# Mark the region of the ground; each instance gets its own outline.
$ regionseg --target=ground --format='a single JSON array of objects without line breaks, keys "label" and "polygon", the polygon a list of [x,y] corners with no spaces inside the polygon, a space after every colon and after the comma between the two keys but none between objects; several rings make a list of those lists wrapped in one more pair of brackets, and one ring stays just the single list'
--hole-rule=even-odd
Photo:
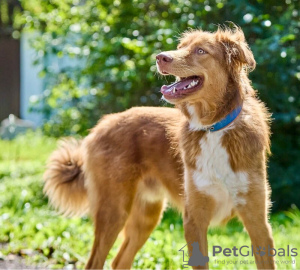
[{"label": "ground", "polygon": [[[42,174],[45,168],[45,162],[50,153],[56,146],[56,140],[35,133],[23,136],[13,141],[0,141],[0,250],[0,268],[32,268],[36,267],[51,268],[83,268],[88,256],[93,240],[93,227],[91,221],[88,217],[78,218],[65,218],[61,216],[48,205],[47,199],[42,192]],[[183,233],[182,220],[179,214],[170,209],[165,214],[162,222],[152,234],[146,244],[137,255],[133,267],[141,269],[178,269],[183,268],[183,251],[179,251],[185,244]],[[255,268],[251,262],[253,257],[233,256],[227,257],[220,253],[215,256],[212,255],[213,245],[231,249],[235,246],[239,248],[244,245],[250,246],[250,240],[242,225],[238,221],[232,220],[227,227],[210,229],[208,238],[209,244],[210,269],[251,269]],[[296,256],[287,255],[287,249],[296,248],[300,251],[300,211],[293,206],[289,211],[273,214],[271,218],[276,247],[284,249],[286,253],[284,257],[276,256],[278,269],[296,269],[300,267],[300,259]],[[112,259],[115,255],[122,238],[119,238],[109,255],[105,266],[108,270]],[[187,261],[187,252],[184,248],[185,261]]]},{"label": "ground", "polygon": [[[39,266],[35,264],[31,264],[28,262],[27,262],[25,258],[20,255],[14,254],[9,254],[5,256],[0,251],[0,269],[37,269],[40,267]],[[0,243],[0,250],[6,250],[8,244]]]}]

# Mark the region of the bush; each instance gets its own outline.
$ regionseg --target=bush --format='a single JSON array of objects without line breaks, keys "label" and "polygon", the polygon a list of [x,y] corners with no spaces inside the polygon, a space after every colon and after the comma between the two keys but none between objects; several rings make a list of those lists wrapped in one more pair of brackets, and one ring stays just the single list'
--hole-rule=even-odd
[{"label": "bush", "polygon": [[[257,69],[250,74],[261,98],[268,106],[274,114],[272,145],[273,154],[271,158],[269,174],[273,191],[274,208],[285,208],[292,203],[300,204],[299,193],[300,176],[298,169],[300,164],[299,113],[300,98],[299,87],[300,74],[299,17],[299,2],[295,0],[277,1],[247,1],[225,0],[207,1],[172,0],[156,1],[142,0],[136,1],[56,0],[40,2],[23,0],[24,13],[22,17],[25,28],[39,30],[42,34],[31,42],[37,53],[37,62],[43,65],[42,75],[47,77],[47,87],[34,107],[45,115],[47,120],[44,126],[45,133],[56,136],[74,134],[86,134],[88,129],[94,125],[101,115],[126,109],[132,106],[145,105],[161,105],[159,89],[163,83],[161,79],[155,75],[155,55],[162,50],[168,50],[176,47],[176,38],[180,33],[188,28],[200,27],[206,30],[216,30],[218,24],[222,24],[227,21],[232,21],[241,26],[257,60]],[[75,59],[75,63],[55,69],[47,61],[52,54],[64,60],[66,56]]]}]

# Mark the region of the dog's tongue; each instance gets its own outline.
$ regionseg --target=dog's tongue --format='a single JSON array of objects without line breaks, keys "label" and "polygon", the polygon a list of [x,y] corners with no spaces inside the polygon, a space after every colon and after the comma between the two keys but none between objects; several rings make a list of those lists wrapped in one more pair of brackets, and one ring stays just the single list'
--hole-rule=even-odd
[{"label": "dog's tongue", "polygon": [[193,81],[197,81],[194,79],[196,78],[190,77],[174,83],[170,85],[163,85],[161,88],[161,92],[163,95],[170,96],[176,96],[181,95],[186,92],[188,93],[189,92],[189,88],[187,88]]}]

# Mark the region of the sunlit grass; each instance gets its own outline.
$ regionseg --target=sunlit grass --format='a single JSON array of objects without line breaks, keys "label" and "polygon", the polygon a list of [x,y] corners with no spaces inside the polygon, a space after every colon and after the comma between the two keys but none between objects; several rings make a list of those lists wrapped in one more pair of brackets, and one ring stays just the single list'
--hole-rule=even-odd
[{"label": "sunlit grass", "polygon": [[[45,166],[45,162],[49,154],[56,146],[56,140],[33,134],[21,137],[12,142],[0,141],[0,242],[5,243],[1,251],[5,255],[12,253],[23,255],[31,264],[39,264],[53,268],[61,268],[71,264],[78,268],[82,268],[87,259],[93,240],[93,227],[89,218],[75,218],[69,219],[60,216],[48,206],[47,201],[42,192],[42,176]],[[145,269],[177,269],[182,268],[183,261],[182,254],[178,250],[185,245],[181,215],[169,209],[165,214],[162,222],[152,234],[146,244],[137,255],[134,264],[134,268]],[[251,245],[249,238],[242,225],[238,221],[232,220],[227,227],[210,229],[208,238],[209,244],[210,269],[254,269],[254,265],[248,264],[253,258],[240,256],[236,257],[212,256],[213,245],[218,245],[224,248],[240,247],[244,245]],[[287,247],[300,249],[300,211],[293,208],[290,212],[275,214],[271,218],[276,247],[287,249]],[[278,269],[299,269],[300,261],[297,255],[295,264],[286,264],[280,261],[292,261],[293,257],[276,257],[279,261],[277,265]],[[109,269],[112,258],[116,255],[121,239],[118,240],[110,253],[105,267]]]}]

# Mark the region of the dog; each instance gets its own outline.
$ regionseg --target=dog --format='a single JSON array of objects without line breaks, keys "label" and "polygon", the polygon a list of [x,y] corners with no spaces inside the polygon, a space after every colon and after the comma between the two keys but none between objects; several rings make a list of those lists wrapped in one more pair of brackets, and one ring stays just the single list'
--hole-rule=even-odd
[{"label": "dog", "polygon": [[106,258],[119,233],[123,230],[125,238],[117,255],[112,264],[112,269],[129,269],[136,254],[146,241],[153,230],[159,222],[168,200],[182,213],[184,204],[183,195],[183,164],[178,146],[180,129],[185,118],[179,110],[170,108],[136,107],[123,112],[104,116],[92,130],[88,136],[81,141],[70,139],[61,141],[59,148],[53,152],[48,161],[47,169],[44,174],[44,192],[48,195],[50,203],[61,212],[69,216],[80,216],[89,213],[94,220],[94,241],[90,257],[86,265],[86,269],[103,269]]},{"label": "dog", "polygon": [[[165,100],[179,108],[186,117],[187,121],[182,127],[180,134],[180,147],[184,164],[185,199],[184,222],[185,236],[187,243],[198,242],[203,255],[208,256],[207,232],[209,225],[224,223],[234,215],[239,216],[250,236],[254,250],[260,247],[273,251],[274,246],[271,229],[268,219],[268,212],[270,204],[270,193],[267,179],[266,166],[267,155],[270,151],[270,131],[269,127],[270,115],[265,106],[257,97],[248,77],[248,72],[254,69],[256,65],[254,57],[245,39],[243,31],[236,26],[232,29],[219,27],[216,32],[208,32],[200,30],[193,30],[185,32],[180,39],[177,50],[162,52],[156,56],[158,71],[163,75],[172,75],[176,77],[175,83],[162,86],[161,91]],[[274,257],[270,256],[266,258],[255,254],[258,269],[275,269]],[[196,268],[207,269],[208,264]],[[191,245],[188,245],[191,252]]]}]

